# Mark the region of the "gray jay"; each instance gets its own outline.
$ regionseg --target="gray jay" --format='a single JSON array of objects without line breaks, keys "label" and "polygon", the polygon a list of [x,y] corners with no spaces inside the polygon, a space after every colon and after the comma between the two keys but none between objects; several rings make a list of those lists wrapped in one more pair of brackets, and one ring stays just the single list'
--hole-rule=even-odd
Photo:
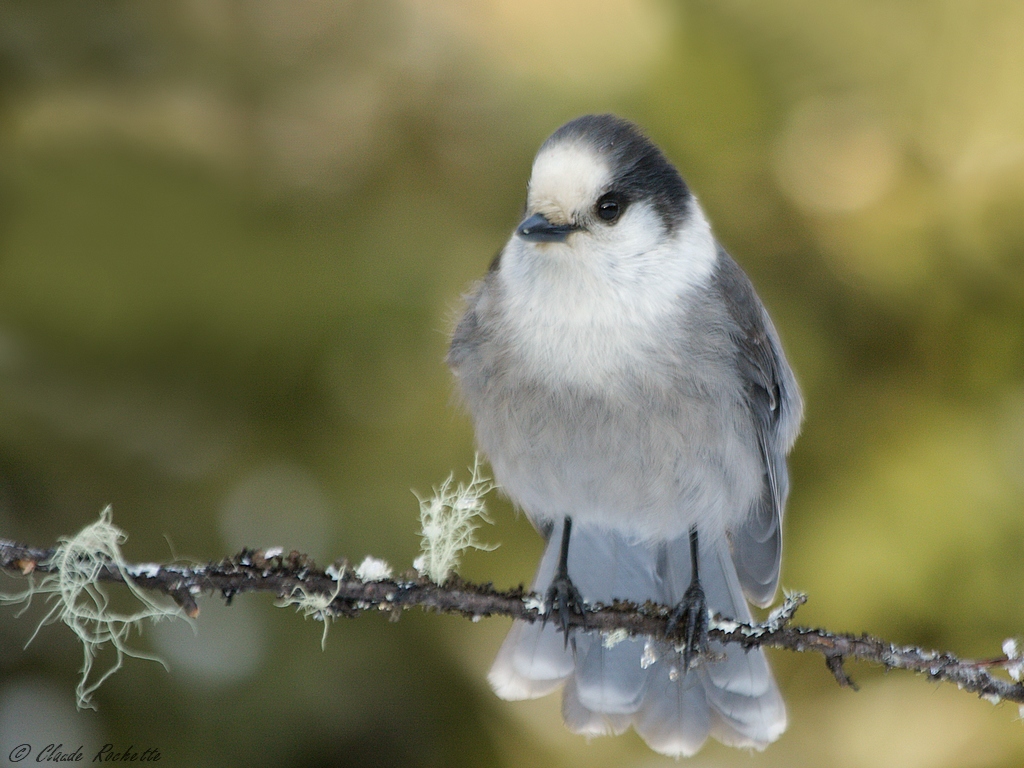
[{"label": "gray jay", "polygon": [[[762,651],[707,641],[708,612],[749,623],[748,601],[764,607],[774,599],[779,578],[783,511],[788,493],[787,455],[798,433],[802,412],[800,394],[773,324],[745,274],[717,242],[697,201],[670,161],[635,125],[611,115],[583,116],[559,128],[539,149],[532,168],[524,218],[473,292],[454,332],[447,360],[474,421],[476,438],[501,488],[548,540],[532,588],[546,593],[548,623],[514,622],[488,678],[499,697],[511,700],[543,696],[564,684],[562,714],[571,731],[590,735],[619,734],[631,726],[658,752],[676,756],[694,754],[710,735],[729,745],[763,748],[786,729],[785,706]],[[568,616],[584,603],[610,603],[615,599],[675,605],[670,622],[682,647],[638,638],[617,642],[585,629],[569,633]]]}]

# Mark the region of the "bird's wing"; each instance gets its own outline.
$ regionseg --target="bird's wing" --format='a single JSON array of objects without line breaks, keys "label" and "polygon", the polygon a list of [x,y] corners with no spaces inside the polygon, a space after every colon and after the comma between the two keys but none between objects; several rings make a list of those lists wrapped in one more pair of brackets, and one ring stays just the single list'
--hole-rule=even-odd
[{"label": "bird's wing", "polygon": [[731,533],[732,555],[744,592],[752,603],[763,606],[771,602],[777,589],[781,559],[783,511],[788,493],[788,476],[786,456],[795,439],[802,413],[802,406],[796,381],[783,353],[777,332],[746,275],[724,250],[719,247],[719,261],[715,276],[716,285],[726,303],[733,326],[731,332],[736,348],[736,363],[750,406],[754,429],[764,466],[764,479],[761,495],[745,522]]}]

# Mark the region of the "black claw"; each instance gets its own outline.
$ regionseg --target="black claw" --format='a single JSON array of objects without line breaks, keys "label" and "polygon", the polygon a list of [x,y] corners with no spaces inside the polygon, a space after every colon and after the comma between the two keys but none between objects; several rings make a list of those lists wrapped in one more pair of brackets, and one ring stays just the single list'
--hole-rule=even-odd
[{"label": "black claw", "polygon": [[549,618],[553,618],[557,626],[564,634],[565,648],[570,644],[572,626],[569,621],[573,615],[578,616],[580,625],[585,625],[584,601],[581,594],[567,575],[563,576],[556,574],[546,594],[545,601],[545,612],[543,620],[545,624]]},{"label": "black claw", "polygon": [[[559,561],[554,577],[545,597],[545,612],[543,621],[545,625],[549,617],[556,616],[557,626],[564,632],[565,648],[569,645],[571,634],[570,617],[575,613],[580,619],[580,624],[585,626],[584,602],[581,594],[568,576],[568,553],[572,524],[571,517],[565,517],[564,522]],[[575,640],[573,640],[573,650],[575,654]]]},{"label": "black claw", "polygon": [[683,672],[688,671],[695,660],[709,655],[708,638],[708,610],[705,594],[699,578],[699,556],[698,533],[696,527],[691,527],[689,537],[692,573],[690,584],[683,596],[670,615],[667,626],[667,635],[672,636],[680,636],[683,641]]},{"label": "black claw", "polygon": [[668,620],[667,631],[669,636],[679,636],[683,641],[683,671],[690,669],[693,662],[698,658],[708,655],[708,611],[704,591],[699,581],[693,581],[689,586],[682,599],[674,609]]}]

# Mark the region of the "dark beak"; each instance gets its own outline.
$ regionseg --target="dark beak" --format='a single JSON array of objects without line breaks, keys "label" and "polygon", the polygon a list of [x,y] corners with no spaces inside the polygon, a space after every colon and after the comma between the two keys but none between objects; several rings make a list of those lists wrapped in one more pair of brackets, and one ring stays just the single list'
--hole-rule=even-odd
[{"label": "dark beak", "polygon": [[526,240],[534,242],[564,242],[570,233],[577,231],[580,227],[573,225],[553,225],[543,214],[535,214],[524,220],[516,230],[516,234]]}]

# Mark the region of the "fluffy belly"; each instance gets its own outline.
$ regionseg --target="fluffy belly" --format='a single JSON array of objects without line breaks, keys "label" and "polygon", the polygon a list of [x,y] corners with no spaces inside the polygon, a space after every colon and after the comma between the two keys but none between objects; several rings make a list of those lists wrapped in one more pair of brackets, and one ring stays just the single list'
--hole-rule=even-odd
[{"label": "fluffy belly", "polygon": [[536,525],[568,516],[616,530],[642,541],[679,536],[692,525],[716,537],[743,520],[760,492],[763,472],[752,434],[737,408],[695,397],[648,398],[619,402],[585,396],[567,397],[533,390],[508,393],[477,415],[477,438],[492,464],[499,485]]}]

